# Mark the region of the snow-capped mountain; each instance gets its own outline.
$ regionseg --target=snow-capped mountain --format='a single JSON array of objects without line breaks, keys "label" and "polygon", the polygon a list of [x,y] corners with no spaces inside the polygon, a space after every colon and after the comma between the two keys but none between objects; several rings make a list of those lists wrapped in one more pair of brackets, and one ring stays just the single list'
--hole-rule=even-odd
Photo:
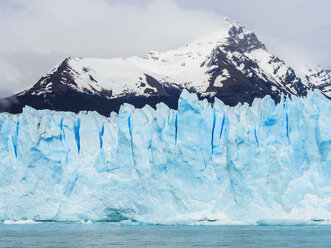
[{"label": "snow-capped mountain", "polygon": [[319,66],[318,67],[312,68],[307,67],[308,71],[304,76],[306,80],[307,81],[311,83],[311,87],[314,89],[318,89],[323,92],[326,96],[330,98],[331,96],[331,72],[330,70],[326,70]]},{"label": "snow-capped mountain", "polygon": [[281,94],[301,96],[305,96],[308,90],[315,89],[321,90],[327,97],[331,98],[331,76],[321,68],[309,68],[300,75],[282,60],[268,52],[265,46],[253,32],[247,30],[232,20],[226,19],[221,29],[214,33],[178,49],[161,53],[157,52],[150,52],[143,57],[137,57],[109,59],[75,58],[68,58],[61,62],[29,89],[1,101],[9,104],[0,104],[0,110],[15,113],[21,112],[24,106],[28,105],[38,109],[51,109],[77,112],[81,110],[95,110],[104,115],[109,115],[111,111],[117,111],[124,102],[130,103],[137,107],[142,107],[146,104],[153,106],[160,102],[164,102],[170,107],[176,109],[179,96],[184,88],[195,93],[201,98],[206,98],[212,102],[215,96],[230,106],[246,102],[251,104],[254,98],[261,98],[269,94],[274,100],[279,101]]}]

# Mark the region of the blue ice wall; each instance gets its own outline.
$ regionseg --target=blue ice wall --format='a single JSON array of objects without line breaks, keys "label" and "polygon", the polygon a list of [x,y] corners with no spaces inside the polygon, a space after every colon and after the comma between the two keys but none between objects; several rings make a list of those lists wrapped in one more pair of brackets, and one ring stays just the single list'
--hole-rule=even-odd
[{"label": "blue ice wall", "polygon": [[118,114],[112,113],[108,119],[94,112],[82,112],[77,115],[69,112],[39,111],[26,107],[21,115],[0,114],[0,220],[19,220],[23,219],[46,220],[93,220],[128,221],[158,224],[249,224],[271,220],[331,220],[331,102],[318,92],[312,92],[305,98],[293,98],[276,105],[270,97],[255,100],[251,108],[247,105],[227,106],[217,99],[212,107],[207,101],[199,101],[196,95],[184,91],[180,97],[178,111],[172,110],[162,103],[155,110],[148,106],[139,110],[125,103]]}]

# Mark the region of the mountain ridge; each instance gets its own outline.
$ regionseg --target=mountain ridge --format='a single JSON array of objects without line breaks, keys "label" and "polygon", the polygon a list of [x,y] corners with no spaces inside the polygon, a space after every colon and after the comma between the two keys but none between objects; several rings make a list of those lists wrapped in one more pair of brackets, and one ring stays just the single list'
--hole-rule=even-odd
[{"label": "mountain ridge", "polygon": [[177,49],[161,53],[153,51],[148,53],[143,57],[118,58],[110,59],[77,58],[69,57],[62,61],[30,88],[11,97],[0,101],[0,112],[20,113],[26,104],[37,109],[46,109],[78,112],[82,110],[96,111],[107,116],[113,111],[117,112],[123,103],[129,103],[137,107],[143,107],[146,103],[154,107],[157,103],[163,102],[172,108],[176,109],[179,96],[183,89],[196,93],[200,99],[205,98],[209,101],[213,102],[215,96],[228,105],[233,106],[237,104],[246,102],[250,105],[254,99],[269,95],[278,103],[282,94],[287,95],[305,96],[309,90],[318,90],[331,99],[331,76],[320,67],[311,68],[300,77],[285,62],[269,52],[265,46],[254,33],[230,19],[226,19],[221,29],[213,33]]}]

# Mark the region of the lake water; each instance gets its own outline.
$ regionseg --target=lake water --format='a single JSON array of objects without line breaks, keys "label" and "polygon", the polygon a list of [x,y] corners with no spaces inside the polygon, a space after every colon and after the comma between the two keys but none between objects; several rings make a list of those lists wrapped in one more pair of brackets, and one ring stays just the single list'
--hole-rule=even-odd
[{"label": "lake water", "polygon": [[310,247],[331,247],[331,226],[126,226],[114,225],[106,223],[80,224],[69,223],[45,223],[41,224],[11,225],[0,224],[0,247],[12,247],[16,248],[25,247],[52,247],[60,248],[68,247],[73,248],[77,247],[81,248],[88,247],[255,247],[273,247]]}]

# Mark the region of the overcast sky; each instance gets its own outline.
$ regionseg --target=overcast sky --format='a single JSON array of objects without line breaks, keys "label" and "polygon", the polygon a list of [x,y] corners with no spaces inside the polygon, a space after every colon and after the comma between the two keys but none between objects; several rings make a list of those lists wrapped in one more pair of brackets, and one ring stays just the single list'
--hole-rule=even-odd
[{"label": "overcast sky", "polygon": [[257,34],[260,39],[267,45],[268,50],[287,61],[305,60],[331,68],[331,0],[193,0],[0,0],[0,97],[11,95],[33,84],[44,74],[62,59],[69,56],[110,58],[115,57],[126,57],[134,55],[142,55],[151,50],[163,51],[173,49],[218,29],[226,16],[236,20]]}]

